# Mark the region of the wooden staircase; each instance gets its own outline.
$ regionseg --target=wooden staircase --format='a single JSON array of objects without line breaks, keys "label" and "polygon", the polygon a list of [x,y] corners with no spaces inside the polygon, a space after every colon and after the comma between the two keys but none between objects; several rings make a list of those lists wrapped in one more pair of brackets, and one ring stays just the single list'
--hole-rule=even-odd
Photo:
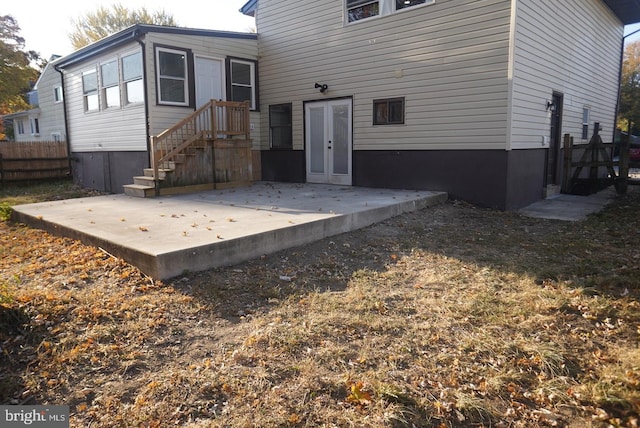
[{"label": "wooden staircase", "polygon": [[252,177],[252,161],[249,116],[249,103],[230,102],[211,100],[191,115],[157,136],[151,137],[151,168],[145,169],[143,175],[134,177],[134,183],[123,186],[126,195],[138,197],[148,197],[248,185]]}]

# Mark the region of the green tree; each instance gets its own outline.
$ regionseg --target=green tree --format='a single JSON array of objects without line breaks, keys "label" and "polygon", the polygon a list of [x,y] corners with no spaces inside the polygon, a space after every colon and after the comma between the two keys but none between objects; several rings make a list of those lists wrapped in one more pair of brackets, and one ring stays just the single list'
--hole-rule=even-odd
[{"label": "green tree", "polygon": [[69,35],[70,40],[74,49],[79,49],[91,43],[101,39],[135,24],[149,24],[171,26],[177,26],[176,22],[171,14],[167,14],[164,10],[151,12],[144,7],[136,10],[131,10],[120,4],[116,4],[108,8],[101,6],[93,12],[89,12],[81,16],[76,20],[72,20],[73,30]]},{"label": "green tree", "polygon": [[[30,90],[40,72],[30,65],[40,60],[39,54],[33,51],[25,51],[25,40],[19,35],[20,28],[15,18],[10,15],[0,16],[0,115],[28,109],[29,105],[26,100],[26,93]],[[4,133],[4,128],[0,125],[0,134]],[[0,138],[4,138],[3,134]]]},{"label": "green tree", "polygon": [[636,131],[640,130],[640,41],[635,41],[625,46],[622,69],[621,80],[621,87],[618,123],[622,130]]}]

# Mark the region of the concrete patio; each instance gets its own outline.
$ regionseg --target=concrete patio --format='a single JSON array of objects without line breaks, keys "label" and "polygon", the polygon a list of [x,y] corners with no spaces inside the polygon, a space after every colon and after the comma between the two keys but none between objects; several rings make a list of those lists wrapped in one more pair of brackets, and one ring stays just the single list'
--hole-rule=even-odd
[{"label": "concrete patio", "polygon": [[358,229],[400,214],[421,209],[447,200],[447,194],[442,192],[391,190],[328,185],[257,182],[250,187],[144,199],[119,194],[15,206],[12,219],[59,235],[77,239],[87,244],[100,247],[138,267],[147,274],[157,279],[165,279],[179,275],[186,271],[197,271],[234,264],[266,254],[315,241],[330,236]]}]

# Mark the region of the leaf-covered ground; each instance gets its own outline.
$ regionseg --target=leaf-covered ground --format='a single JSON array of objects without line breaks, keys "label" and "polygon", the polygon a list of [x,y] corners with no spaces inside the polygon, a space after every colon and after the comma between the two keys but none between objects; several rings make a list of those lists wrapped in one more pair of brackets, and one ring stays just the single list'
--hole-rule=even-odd
[{"label": "leaf-covered ground", "polygon": [[190,274],[165,282],[153,281],[133,267],[99,249],[8,222],[0,224],[0,404],[70,404],[72,426],[314,427],[318,426],[425,427],[493,426],[498,427],[566,426],[579,427],[638,426],[640,409],[640,190],[633,189],[604,211],[578,224],[534,219],[453,202],[391,219],[383,223],[231,267]]}]

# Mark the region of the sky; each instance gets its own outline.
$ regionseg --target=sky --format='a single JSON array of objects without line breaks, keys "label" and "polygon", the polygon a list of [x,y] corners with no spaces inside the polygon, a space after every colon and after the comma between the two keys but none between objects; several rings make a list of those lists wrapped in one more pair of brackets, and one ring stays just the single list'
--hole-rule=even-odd
[{"label": "sky", "polygon": [[193,28],[245,32],[255,28],[255,22],[253,18],[245,16],[238,11],[247,0],[152,0],[65,0],[61,1],[45,0],[15,0],[4,1],[0,8],[0,15],[11,15],[16,19],[21,30],[19,34],[25,39],[26,49],[36,51],[45,59],[49,59],[53,54],[66,55],[73,51],[68,36],[72,28],[71,21],[89,12],[93,12],[100,6],[110,7],[111,5],[120,3],[130,9],[145,7],[150,11],[162,10],[173,16],[179,26]]}]

